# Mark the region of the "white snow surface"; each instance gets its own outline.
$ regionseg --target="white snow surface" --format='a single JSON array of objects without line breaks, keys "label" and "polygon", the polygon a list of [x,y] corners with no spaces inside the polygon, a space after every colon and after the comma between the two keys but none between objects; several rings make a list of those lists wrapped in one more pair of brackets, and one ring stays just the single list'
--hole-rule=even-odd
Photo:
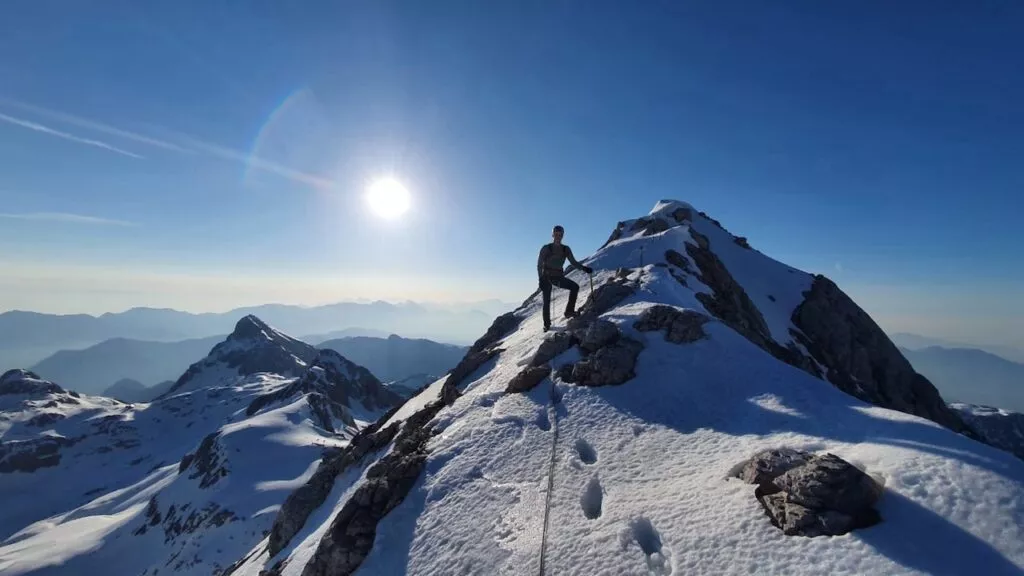
[{"label": "white snow surface", "polygon": [[[671,344],[658,332],[639,333],[631,326],[644,310],[657,303],[704,311],[693,290],[706,290],[692,275],[684,287],[661,262],[668,247],[686,255],[684,242],[693,242],[686,224],[652,236],[628,235],[609,244],[585,262],[596,268],[595,287],[612,277],[617,267],[633,267],[630,278],[640,284],[638,292],[601,316],[644,344],[633,379],[620,386],[589,388],[546,380],[527,394],[505,394],[507,383],[525,366],[543,340],[539,295],[518,312],[525,320],[500,342],[502,353],[464,381],[460,399],[437,415],[426,470],[402,503],[379,523],[371,553],[356,573],[364,575],[537,574],[541,563],[545,502],[551,496],[544,574],[616,575],[651,574],[1024,574],[1024,462],[915,416],[869,405],[770,355],[715,319],[705,326],[709,338],[690,344]],[[791,537],[772,526],[754,497],[754,487],[731,476],[740,465],[759,450],[781,447],[836,454],[866,471],[886,487],[877,507],[884,521],[841,537]],[[812,277],[733,243],[732,236],[696,214],[694,224],[762,311],[775,339],[788,343],[789,318]],[[361,479],[361,471],[351,471],[337,480],[332,494],[292,545],[275,559],[259,558],[259,546],[236,573],[254,576],[275,561],[284,561],[284,575],[300,575],[319,536]],[[443,378],[406,404],[391,420],[401,421],[438,396]],[[584,300],[590,291],[587,276],[573,272]],[[555,318],[564,305],[565,292],[556,290],[552,305]],[[669,214],[684,203],[664,203],[652,214]],[[554,361],[553,366],[579,358],[575,348]],[[551,495],[547,495],[549,457],[555,456]],[[640,245],[644,247],[644,267],[638,269]]]},{"label": "white snow surface", "polygon": [[[653,235],[626,234],[584,261],[595,268],[594,285],[599,286],[625,267],[638,292],[601,316],[644,345],[632,379],[620,386],[586,388],[547,379],[527,394],[506,394],[507,383],[527,364],[544,338],[538,295],[516,313],[524,321],[500,342],[502,353],[462,381],[460,398],[436,415],[425,471],[405,499],[378,524],[372,550],[358,570],[358,575],[537,574],[543,557],[546,575],[791,574],[1024,574],[1024,462],[918,417],[869,405],[770,355],[715,319],[704,326],[709,338],[689,344],[669,344],[661,332],[637,332],[632,324],[650,305],[663,304],[706,312],[694,294],[708,289],[689,273],[686,287],[674,277],[684,272],[663,262],[666,249],[685,255],[691,227],[709,238],[712,248],[762,312],[774,338],[784,345],[790,340],[790,317],[812,277],[736,244],[732,236],[694,210],[693,221]],[[218,454],[224,454],[231,474],[206,490],[171,462],[68,513],[51,515],[0,543],[0,574],[209,574],[237,560],[236,575],[259,576],[263,570],[279,565],[282,576],[300,576],[334,517],[365,479],[366,469],[391,446],[340,474],[327,498],[278,556],[267,557],[265,532],[285,495],[311,475],[324,435],[304,424],[301,401],[243,418],[235,414],[219,427]],[[837,538],[786,537],[768,521],[750,485],[732,477],[738,466],[761,449],[783,447],[834,453],[866,471],[884,485],[879,524]],[[200,509],[214,499],[241,519],[166,540],[160,524],[135,537],[152,494],[165,515],[170,503]],[[405,404],[390,420],[400,423],[438,397],[444,377]],[[557,290],[552,301],[556,330],[564,329],[565,291]],[[666,218],[685,203],[663,202],[650,215]],[[581,303],[589,296],[589,279],[576,271]],[[574,348],[553,361],[553,366],[580,359]],[[544,532],[546,504],[551,517]]]},{"label": "white snow surface", "polygon": [[[0,575],[8,576],[27,574],[186,574],[205,575],[220,573],[263,538],[285,497],[308,480],[326,449],[346,447],[352,432],[331,413],[335,434],[320,427],[305,394],[296,394],[268,404],[250,416],[245,411],[256,398],[283,390],[297,380],[266,372],[240,377],[208,357],[194,379],[196,386],[150,403],[126,404],[110,399],[59,392],[0,395],[0,438],[5,444],[48,437],[67,438],[75,443],[60,447],[60,461],[55,465],[0,474]],[[215,480],[205,485],[196,460],[182,471],[178,465],[185,453],[195,453],[210,434],[216,434],[212,452],[217,456]],[[379,419],[384,410],[370,411],[353,395],[347,408],[359,425]],[[33,419],[48,415],[57,419],[43,426],[33,424]],[[151,504],[160,515],[156,519],[146,511]]]}]

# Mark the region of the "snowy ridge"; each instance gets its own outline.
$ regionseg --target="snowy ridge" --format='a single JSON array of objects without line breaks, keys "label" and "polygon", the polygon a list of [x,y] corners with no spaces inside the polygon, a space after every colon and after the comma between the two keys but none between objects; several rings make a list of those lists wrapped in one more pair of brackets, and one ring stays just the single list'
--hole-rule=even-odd
[{"label": "snowy ridge", "polygon": [[1015,455],[1024,460],[1024,414],[993,407],[960,403],[952,403],[951,408],[958,412],[975,434],[985,442]]},{"label": "snowy ridge", "polygon": [[289,376],[298,376],[317,356],[316,348],[288,336],[272,328],[253,315],[248,315],[239,320],[232,334],[214,347],[206,358],[190,367],[175,383],[164,396],[216,385],[224,381],[242,376],[265,372]]},{"label": "snowy ridge", "polygon": [[[497,321],[447,377],[436,381],[337,455],[325,460],[279,513],[270,537],[240,556],[231,574],[297,576],[328,574],[537,574],[543,560],[545,574],[907,574],[952,573],[1019,574],[1024,570],[1024,462],[960,434],[963,420],[936,402],[935,388],[911,369],[866,315],[824,278],[810,276],[761,255],[685,203],[663,201],[646,217],[620,223],[607,244],[585,262],[595,268],[593,295],[585,275],[572,273],[586,302],[581,317],[542,332],[539,294]],[[884,491],[876,506],[882,522],[841,536],[810,538],[784,535],[766,516],[752,486],[733,476],[754,453],[782,447],[834,454],[864,470]],[[556,290],[552,310],[563,308],[565,294]]]},{"label": "snowy ridge", "polygon": [[[192,368],[186,385],[152,403],[126,404],[111,399],[78,395],[24,371],[11,371],[0,380],[0,462],[0,495],[46,494],[39,498],[4,498],[0,525],[0,574],[219,574],[264,535],[286,495],[309,479],[321,457],[345,447],[352,436],[401,401],[365,370],[329,350],[317,352],[306,362],[304,345],[256,321],[242,319],[239,330]],[[243,375],[247,368],[268,363],[274,361],[284,374],[261,371]]]}]

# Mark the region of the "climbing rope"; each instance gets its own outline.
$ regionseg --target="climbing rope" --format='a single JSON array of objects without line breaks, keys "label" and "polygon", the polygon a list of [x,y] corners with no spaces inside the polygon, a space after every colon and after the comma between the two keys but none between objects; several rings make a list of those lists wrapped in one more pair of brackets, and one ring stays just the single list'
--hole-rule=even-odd
[{"label": "climbing rope", "polygon": [[545,501],[540,559],[539,566],[539,576],[544,576],[545,572],[545,563],[550,512],[550,506],[554,483],[554,476],[556,456],[556,450],[558,439],[557,406],[560,402],[556,394],[556,385],[552,378],[550,389],[551,412],[550,417],[552,429],[552,441],[550,455],[548,474],[548,483]]}]

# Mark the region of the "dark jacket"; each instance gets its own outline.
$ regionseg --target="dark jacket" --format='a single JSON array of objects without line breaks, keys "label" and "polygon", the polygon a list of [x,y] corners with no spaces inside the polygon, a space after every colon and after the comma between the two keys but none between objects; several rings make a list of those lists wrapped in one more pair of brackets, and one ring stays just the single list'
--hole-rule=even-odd
[{"label": "dark jacket", "polygon": [[561,244],[550,243],[543,246],[540,250],[537,266],[538,278],[561,276],[565,273],[563,269],[565,260],[568,259],[571,264],[571,268],[584,269],[583,265],[576,260],[571,250],[567,245]]}]

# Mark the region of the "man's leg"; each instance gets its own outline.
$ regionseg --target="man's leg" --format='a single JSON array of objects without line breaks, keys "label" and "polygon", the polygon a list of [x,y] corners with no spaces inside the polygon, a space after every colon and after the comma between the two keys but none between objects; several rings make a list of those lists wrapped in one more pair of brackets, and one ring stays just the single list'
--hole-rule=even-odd
[{"label": "man's leg", "polygon": [[550,281],[546,278],[540,278],[540,288],[542,292],[543,306],[543,319],[544,329],[547,330],[550,326],[550,304],[552,285]]},{"label": "man's leg", "polygon": [[555,279],[551,279],[551,283],[565,289],[569,290],[570,294],[565,309],[565,316],[568,317],[575,315],[575,305],[579,289],[579,285],[573,281],[565,277],[560,277]]}]

